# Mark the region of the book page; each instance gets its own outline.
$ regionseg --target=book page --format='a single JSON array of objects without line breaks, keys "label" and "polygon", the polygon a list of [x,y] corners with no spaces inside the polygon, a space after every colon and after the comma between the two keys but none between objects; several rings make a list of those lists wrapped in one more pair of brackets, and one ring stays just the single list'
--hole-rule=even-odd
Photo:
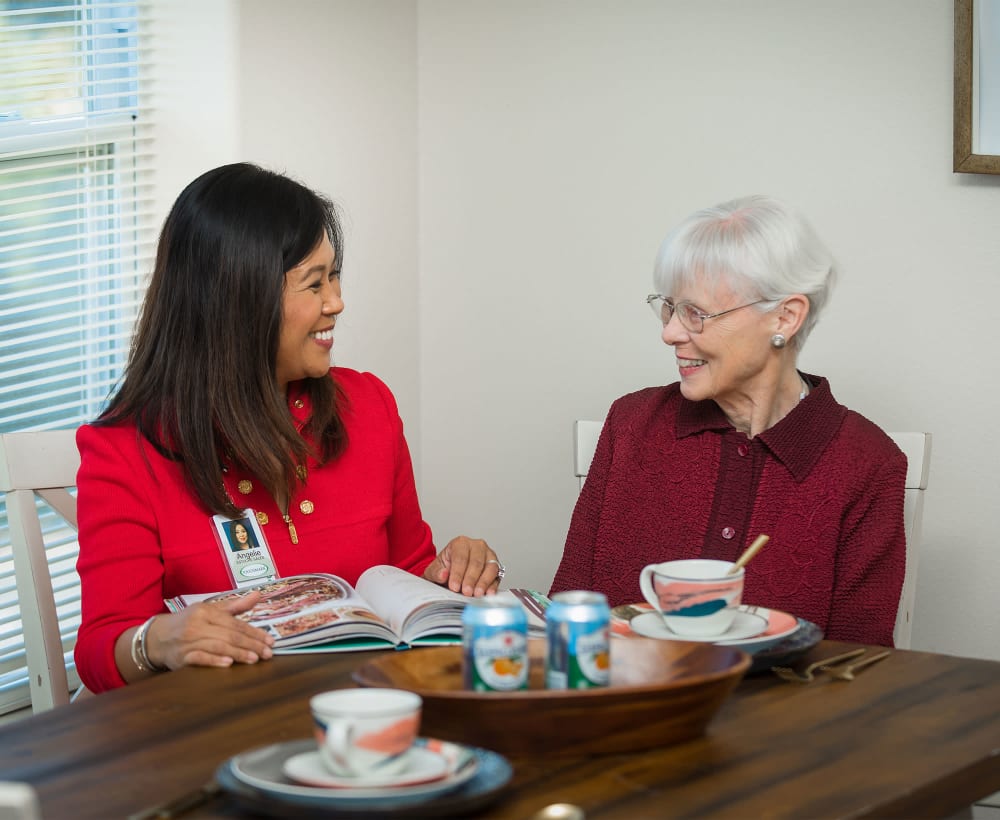
[{"label": "book page", "polygon": [[544,635],[546,630],[546,611],[551,602],[547,596],[538,591],[525,588],[512,588],[506,593],[512,596],[521,604],[527,615],[529,634],[536,635]]},{"label": "book page", "polygon": [[372,609],[372,604],[366,600],[344,579],[328,574],[311,574],[283,578],[221,593],[179,596],[166,602],[169,608],[175,612],[198,601],[217,602],[245,596],[256,590],[264,596],[254,607],[237,617],[275,636],[275,649],[321,642],[364,637],[380,639],[394,645],[398,642],[396,635]]},{"label": "book page", "polygon": [[461,615],[468,598],[396,567],[380,565],[371,568],[363,573],[357,583],[357,590],[382,617],[403,641],[409,641],[429,633],[461,635]]}]

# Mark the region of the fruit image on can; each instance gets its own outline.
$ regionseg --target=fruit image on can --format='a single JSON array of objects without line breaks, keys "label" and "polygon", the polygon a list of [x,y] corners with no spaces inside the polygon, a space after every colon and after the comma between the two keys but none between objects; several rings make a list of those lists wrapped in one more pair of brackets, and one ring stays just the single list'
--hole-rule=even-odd
[{"label": "fruit image on can", "polygon": [[582,591],[555,593],[546,612],[546,631],[548,643],[546,657],[546,689],[583,689],[607,686],[610,681],[610,655],[609,628],[610,612],[606,597],[601,593]]},{"label": "fruit image on can", "polygon": [[527,617],[520,604],[515,600],[490,596],[470,599],[463,612],[463,675],[465,688],[474,691],[512,691],[527,688],[529,667],[527,640]]}]

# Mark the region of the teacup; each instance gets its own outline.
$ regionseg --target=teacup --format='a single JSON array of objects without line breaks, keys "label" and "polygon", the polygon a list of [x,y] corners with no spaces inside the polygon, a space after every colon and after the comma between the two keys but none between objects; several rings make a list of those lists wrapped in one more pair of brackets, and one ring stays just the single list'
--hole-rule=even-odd
[{"label": "teacup", "polygon": [[397,774],[405,769],[409,752],[417,737],[421,718],[422,700],[419,695],[408,691],[393,689],[366,688],[328,691],[310,698],[310,705],[319,752],[324,765],[335,775],[346,777],[365,777]]},{"label": "teacup", "polygon": [[645,599],[661,613],[668,629],[680,636],[710,637],[724,634],[733,623],[742,599],[744,580],[743,568],[732,574],[733,562],[710,559],[684,559],[648,565],[640,573],[640,588]]}]

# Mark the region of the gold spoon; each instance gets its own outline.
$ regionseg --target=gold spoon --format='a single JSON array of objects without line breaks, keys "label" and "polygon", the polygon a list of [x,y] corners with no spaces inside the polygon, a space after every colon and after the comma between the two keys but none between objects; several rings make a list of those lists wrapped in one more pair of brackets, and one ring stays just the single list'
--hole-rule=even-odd
[{"label": "gold spoon", "polygon": [[761,533],[737,560],[727,574],[735,574],[749,562],[769,541],[769,536]]}]

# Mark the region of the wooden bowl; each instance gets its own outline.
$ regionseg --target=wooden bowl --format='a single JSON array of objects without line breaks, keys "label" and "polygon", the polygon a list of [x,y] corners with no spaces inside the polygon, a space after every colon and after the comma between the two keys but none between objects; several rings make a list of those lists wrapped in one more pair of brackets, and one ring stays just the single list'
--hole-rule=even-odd
[{"label": "wooden bowl", "polygon": [[475,745],[514,755],[582,755],[627,752],[678,743],[704,734],[711,719],[751,665],[751,657],[741,650],[704,643],[634,638],[611,640],[611,685],[605,688],[570,691],[544,689],[545,640],[529,640],[530,672],[528,689],[511,693],[466,691],[463,687],[463,649],[459,646],[417,648],[377,658],[361,666],[352,676],[360,686],[399,688],[414,691],[423,697],[421,735]]}]

